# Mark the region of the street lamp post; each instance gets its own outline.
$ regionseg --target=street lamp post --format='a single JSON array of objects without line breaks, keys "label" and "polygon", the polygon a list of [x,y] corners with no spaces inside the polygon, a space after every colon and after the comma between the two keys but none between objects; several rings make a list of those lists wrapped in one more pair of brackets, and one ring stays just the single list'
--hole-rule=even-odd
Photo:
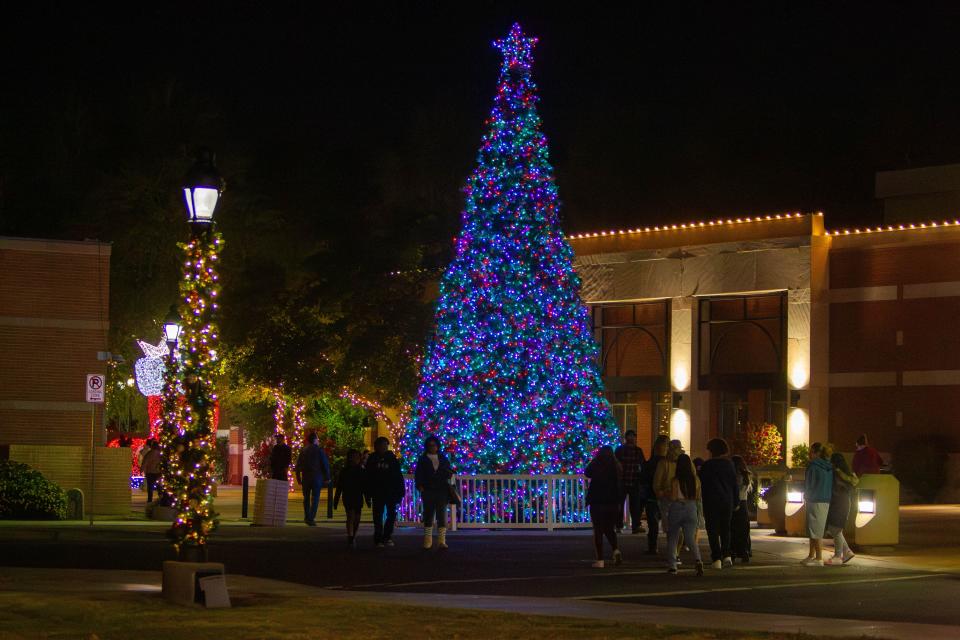
[{"label": "street lamp post", "polygon": [[216,323],[219,289],[217,266],[223,242],[215,227],[214,218],[223,190],[223,181],[216,169],[213,153],[203,150],[186,176],[183,190],[191,232],[190,241],[182,245],[185,252],[179,311],[181,326],[179,338],[179,385],[185,397],[179,412],[179,432],[171,458],[175,483],[174,499],[177,512],[170,534],[182,560],[203,561],[206,557],[206,540],[216,525],[212,505],[212,478],[216,439],[215,415],[217,399],[214,377],[218,361],[217,347],[219,330]]}]

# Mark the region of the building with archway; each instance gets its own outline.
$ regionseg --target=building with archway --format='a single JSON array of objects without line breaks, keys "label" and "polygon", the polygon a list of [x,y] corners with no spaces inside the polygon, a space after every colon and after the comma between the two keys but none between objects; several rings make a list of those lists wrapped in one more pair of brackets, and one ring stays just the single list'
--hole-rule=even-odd
[{"label": "building with archway", "polygon": [[570,237],[600,350],[600,366],[614,414],[622,428],[635,428],[645,449],[658,432],[683,440],[688,450],[701,455],[708,439],[719,436],[734,440],[750,422],[772,422],[780,428],[788,446],[823,439],[851,450],[858,433],[867,432],[882,451],[891,451],[903,438],[920,433],[960,435],[960,339],[950,330],[960,312],[960,225],[954,220],[835,231],[825,230],[823,215],[794,213],[582,234]]}]

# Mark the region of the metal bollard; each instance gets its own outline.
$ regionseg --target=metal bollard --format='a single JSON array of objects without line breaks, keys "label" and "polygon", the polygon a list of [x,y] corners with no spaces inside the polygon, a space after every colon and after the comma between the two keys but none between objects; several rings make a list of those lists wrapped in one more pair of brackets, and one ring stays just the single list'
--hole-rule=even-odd
[{"label": "metal bollard", "polygon": [[242,479],[242,490],[241,513],[241,518],[245,520],[248,516],[249,488],[249,479],[247,475],[244,475]]}]

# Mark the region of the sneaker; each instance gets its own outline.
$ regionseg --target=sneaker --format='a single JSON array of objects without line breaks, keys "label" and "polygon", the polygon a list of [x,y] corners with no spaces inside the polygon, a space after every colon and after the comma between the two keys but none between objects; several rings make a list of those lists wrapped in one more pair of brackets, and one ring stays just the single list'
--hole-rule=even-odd
[{"label": "sneaker", "polygon": [[613,551],[613,561],[615,565],[621,565],[623,561],[621,550],[617,549]]},{"label": "sneaker", "polygon": [[704,575],[704,571],[703,564],[701,561],[697,561],[695,567],[695,572],[696,576],[702,576]]},{"label": "sneaker", "polygon": [[741,563],[744,564],[749,564],[750,562],[750,556],[748,555],[746,555],[741,558]]},{"label": "sneaker", "polygon": [[393,539],[388,539],[384,541],[384,544],[389,547],[391,547],[395,546],[395,543],[391,540]]},{"label": "sneaker", "polygon": [[592,568],[596,568],[603,569],[605,565],[604,560],[597,560],[592,563]]},{"label": "sneaker", "polygon": [[856,555],[855,553],[849,550],[848,551],[848,552],[843,555],[842,559],[842,563],[845,564],[852,560]]},{"label": "sneaker", "polygon": [[821,567],[825,565],[822,559],[812,558],[807,558],[800,562],[803,566],[816,566]]},{"label": "sneaker", "polygon": [[715,561],[713,561],[711,565],[713,569],[719,570],[722,569],[723,565],[720,559]]},{"label": "sneaker", "polygon": [[838,566],[843,564],[843,558],[835,555],[825,562],[824,564],[832,566]]},{"label": "sneaker", "polygon": [[678,573],[677,568],[673,567],[671,567],[667,569],[667,573],[670,574],[675,575]]},{"label": "sneaker", "polygon": [[380,542],[376,544],[376,547],[381,548],[383,548],[387,545],[383,542]]},{"label": "sneaker", "polygon": [[307,525],[312,527],[316,526],[316,522],[311,520],[310,521],[306,521],[306,523]]},{"label": "sneaker", "polygon": [[733,562],[731,558],[732,557],[727,557],[723,558],[722,563],[724,567],[731,567],[733,566]]}]

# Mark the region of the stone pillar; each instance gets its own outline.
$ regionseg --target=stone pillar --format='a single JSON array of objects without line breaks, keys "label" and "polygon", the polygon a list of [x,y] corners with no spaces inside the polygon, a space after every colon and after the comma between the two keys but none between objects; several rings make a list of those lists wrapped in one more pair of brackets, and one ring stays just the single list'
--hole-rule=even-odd
[{"label": "stone pillar", "polygon": [[692,412],[695,385],[694,381],[693,350],[694,313],[695,299],[691,297],[676,297],[671,300],[671,326],[669,360],[669,372],[671,388],[675,400],[671,411],[670,434],[671,439],[680,439],[686,452],[691,452],[691,447],[698,444],[703,435],[700,427],[705,416],[698,415]]},{"label": "stone pillar", "polygon": [[810,444],[810,426],[809,411],[810,399],[809,388],[811,377],[811,341],[810,337],[811,317],[810,288],[788,290],[787,329],[787,376],[789,393],[786,432],[786,452],[788,465],[792,447],[799,444]]}]

